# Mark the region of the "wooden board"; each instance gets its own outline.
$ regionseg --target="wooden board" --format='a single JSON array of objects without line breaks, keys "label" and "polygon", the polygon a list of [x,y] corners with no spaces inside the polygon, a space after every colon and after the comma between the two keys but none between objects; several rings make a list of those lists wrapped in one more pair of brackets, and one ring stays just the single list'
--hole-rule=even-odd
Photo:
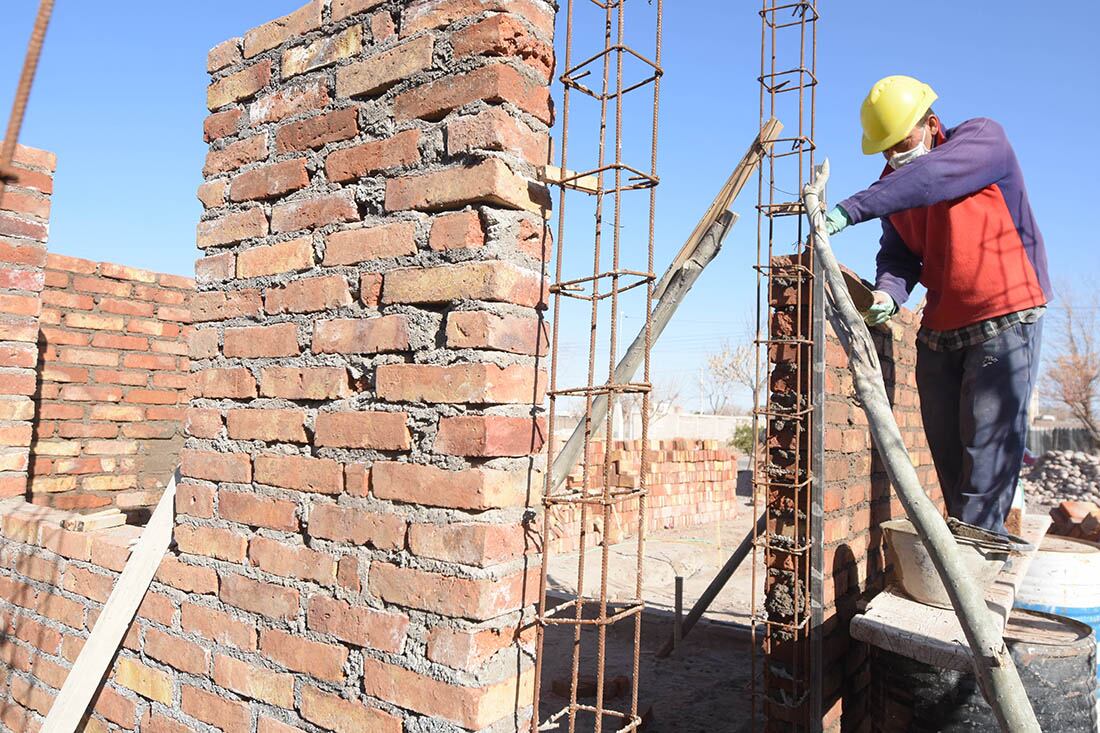
[{"label": "wooden board", "polygon": [[[894,587],[890,587],[870,600],[865,610],[851,620],[850,633],[853,638],[912,659],[939,667],[961,671],[972,671],[973,665],[969,647],[954,611],[937,608],[916,602]],[[987,606],[998,627],[1003,630],[1017,593],[1037,550],[1051,523],[1049,516],[1026,516],[1021,536],[1033,545],[1034,550],[1016,558],[1001,573],[986,594]]]},{"label": "wooden board", "polygon": [[42,733],[71,733],[75,731],[103,679],[170,544],[175,515],[174,508],[177,474],[173,474],[147,525],[137,542],[96,623],[72,667],[46,718]]}]

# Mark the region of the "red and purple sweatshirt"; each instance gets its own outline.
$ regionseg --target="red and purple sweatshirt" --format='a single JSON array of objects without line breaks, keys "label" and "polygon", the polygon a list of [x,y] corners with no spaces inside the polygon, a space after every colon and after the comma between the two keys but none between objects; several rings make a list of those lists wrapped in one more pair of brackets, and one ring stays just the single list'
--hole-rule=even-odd
[{"label": "red and purple sweatshirt", "polygon": [[1028,199],[1020,167],[1001,125],[987,118],[975,118],[939,134],[932,150],[895,171],[887,165],[878,182],[839,203],[853,224],[880,217],[883,230],[877,262],[876,289],[885,291],[901,306],[919,280],[928,291],[922,326],[939,331],[952,330],[995,317],[1045,304],[1052,297],[1045,248]]}]

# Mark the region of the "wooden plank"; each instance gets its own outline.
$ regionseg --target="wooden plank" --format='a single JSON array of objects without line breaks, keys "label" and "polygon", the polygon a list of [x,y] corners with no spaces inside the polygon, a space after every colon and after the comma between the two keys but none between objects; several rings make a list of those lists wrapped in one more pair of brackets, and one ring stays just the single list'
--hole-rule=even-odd
[{"label": "wooden plank", "polygon": [[[973,670],[973,661],[963,631],[953,610],[936,608],[912,600],[895,587],[889,587],[869,602],[864,613],[854,617],[850,626],[851,637],[861,641],[921,662],[944,668],[967,672]],[[1034,546],[1034,550],[1016,558],[1002,571],[985,595],[990,615],[1002,632],[1013,607],[1016,595],[1038,548],[1051,523],[1049,516],[1026,516],[1021,536]]]},{"label": "wooden plank", "polygon": [[[689,259],[703,237],[722,213],[730,208],[733,203],[783,129],[782,123],[774,117],[764,123],[758,135],[754,140],[700,220],[683,246],[674,259],[669,269],[674,270]],[[659,299],[662,289],[655,287],[653,297]]]},{"label": "wooden plank", "polygon": [[100,685],[142,601],[170,543],[174,521],[174,500],[178,470],[173,475],[104,606],[92,631],[71,669],[47,716],[42,729],[43,733],[73,733],[87,710],[93,696]]}]

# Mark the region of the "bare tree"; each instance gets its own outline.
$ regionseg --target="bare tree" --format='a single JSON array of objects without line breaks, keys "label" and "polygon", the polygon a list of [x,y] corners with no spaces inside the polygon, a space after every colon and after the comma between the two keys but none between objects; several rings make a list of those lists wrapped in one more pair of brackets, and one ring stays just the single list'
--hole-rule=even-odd
[{"label": "bare tree", "polygon": [[1094,296],[1089,303],[1076,300],[1068,287],[1062,285],[1062,310],[1050,348],[1052,353],[1042,385],[1045,396],[1064,405],[1076,419],[1080,421],[1088,432],[1094,447],[1100,447],[1100,338],[1098,334],[1097,311],[1100,306],[1100,299]]},{"label": "bare tree", "polygon": [[743,343],[735,346],[725,342],[718,352],[708,355],[707,360],[707,370],[703,380],[703,386],[705,398],[712,413],[719,414],[726,408],[733,393],[740,389],[747,389],[753,397],[754,405],[758,396],[759,386],[756,381],[756,349],[753,343]]},{"label": "bare tree", "polygon": [[[655,384],[650,392],[648,410],[650,424],[670,413],[681,404],[682,386],[678,381],[666,381]],[[639,393],[627,393],[620,398],[623,413],[628,416],[636,412],[641,413],[643,406],[643,395]]]}]

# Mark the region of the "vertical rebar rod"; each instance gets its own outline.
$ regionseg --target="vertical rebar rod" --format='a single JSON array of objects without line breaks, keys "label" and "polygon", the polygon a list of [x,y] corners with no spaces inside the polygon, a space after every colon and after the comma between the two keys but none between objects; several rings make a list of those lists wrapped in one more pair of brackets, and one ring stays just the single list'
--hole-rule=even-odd
[{"label": "vertical rebar rod", "polygon": [[0,184],[10,168],[18,141],[45,37],[55,0],[42,0],[39,9],[28,45],[27,53],[14,99],[7,129],[0,152]]}]

